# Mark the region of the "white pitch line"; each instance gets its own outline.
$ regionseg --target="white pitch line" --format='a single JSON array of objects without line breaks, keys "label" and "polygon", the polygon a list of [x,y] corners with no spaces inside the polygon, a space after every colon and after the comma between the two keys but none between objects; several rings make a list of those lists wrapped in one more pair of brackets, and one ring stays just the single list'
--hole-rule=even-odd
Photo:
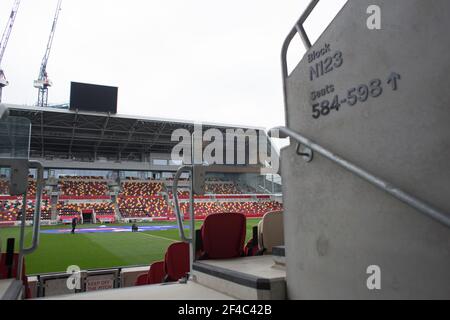
[{"label": "white pitch line", "polygon": [[179,242],[176,240],[172,239],[159,236],[157,236],[149,234],[142,232],[140,232],[138,233],[149,237],[157,238],[173,242]]}]

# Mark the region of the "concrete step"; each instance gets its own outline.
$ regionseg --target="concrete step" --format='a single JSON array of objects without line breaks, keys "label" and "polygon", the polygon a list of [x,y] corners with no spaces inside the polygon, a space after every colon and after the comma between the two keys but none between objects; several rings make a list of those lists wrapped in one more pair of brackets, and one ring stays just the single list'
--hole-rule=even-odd
[{"label": "concrete step", "polygon": [[276,246],[278,247],[273,247],[272,252],[275,264],[276,264],[281,267],[284,267],[284,269],[286,264],[285,251],[285,246]]},{"label": "concrete step", "polygon": [[0,280],[0,300],[20,300],[22,296],[22,282],[14,279],[7,279],[5,280]]},{"label": "concrete step", "polygon": [[281,300],[286,299],[286,273],[284,269],[274,263],[274,257],[270,255],[265,256],[250,257],[227,260],[208,260],[195,262],[193,268],[193,281],[206,287],[211,288],[222,293],[239,299],[250,300]]},{"label": "concrete step", "polygon": [[45,298],[41,300],[233,300],[234,298],[201,285],[192,281],[190,281],[184,284],[178,283],[172,283],[157,285],[134,287],[85,293]]}]

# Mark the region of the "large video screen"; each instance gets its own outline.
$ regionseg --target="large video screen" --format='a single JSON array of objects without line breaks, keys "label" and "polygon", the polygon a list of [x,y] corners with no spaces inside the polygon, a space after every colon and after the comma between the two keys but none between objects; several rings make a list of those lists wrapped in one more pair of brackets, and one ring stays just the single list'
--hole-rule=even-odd
[{"label": "large video screen", "polygon": [[95,112],[100,112],[116,114],[117,112],[117,108],[118,88],[116,87],[98,85],[74,82],[71,82],[70,107],[71,110],[79,110]]}]

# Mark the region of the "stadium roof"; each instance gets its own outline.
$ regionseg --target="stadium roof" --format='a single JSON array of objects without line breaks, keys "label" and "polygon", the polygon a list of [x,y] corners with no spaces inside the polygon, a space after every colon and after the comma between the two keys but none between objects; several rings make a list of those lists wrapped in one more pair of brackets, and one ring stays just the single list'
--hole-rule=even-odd
[{"label": "stadium roof", "polygon": [[[178,142],[171,141],[172,132],[176,129],[184,128],[193,133],[195,122],[189,121],[107,114],[51,108],[47,108],[13,105],[5,105],[9,110],[9,116],[28,118],[31,122],[32,126],[30,157],[35,158],[57,157],[68,159],[97,159],[102,156],[111,159],[115,158],[119,160],[144,161],[142,155],[152,153],[170,153],[172,149]],[[253,129],[258,131],[263,129],[261,128],[209,123],[202,123],[204,129],[217,128],[223,132],[230,128]]]}]

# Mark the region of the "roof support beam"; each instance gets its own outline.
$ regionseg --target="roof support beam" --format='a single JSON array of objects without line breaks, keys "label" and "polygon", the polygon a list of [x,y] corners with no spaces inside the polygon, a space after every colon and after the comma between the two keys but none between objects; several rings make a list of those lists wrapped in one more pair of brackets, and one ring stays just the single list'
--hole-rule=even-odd
[{"label": "roof support beam", "polygon": [[152,141],[149,147],[150,151],[151,149],[159,139],[164,131],[165,127],[166,127],[166,123],[163,123],[160,128],[156,136]]},{"label": "roof support beam", "polygon": [[75,131],[78,123],[78,110],[76,110],[75,116],[72,129],[72,134],[70,143],[69,148],[69,157],[70,157],[72,153],[72,149],[75,135]]},{"label": "roof support beam", "polygon": [[140,120],[136,120],[132,126],[130,130],[128,135],[127,142],[120,148],[119,153],[120,154],[127,148],[130,143],[133,136],[136,131],[137,128],[141,122]]},{"label": "roof support beam", "polygon": [[106,117],[104,124],[102,128],[101,135],[99,140],[96,145],[94,149],[94,154],[96,159],[97,157],[97,153],[98,149],[100,146],[103,140],[105,135],[105,131],[108,126],[110,118],[111,118],[111,113],[108,113],[108,117]]}]

